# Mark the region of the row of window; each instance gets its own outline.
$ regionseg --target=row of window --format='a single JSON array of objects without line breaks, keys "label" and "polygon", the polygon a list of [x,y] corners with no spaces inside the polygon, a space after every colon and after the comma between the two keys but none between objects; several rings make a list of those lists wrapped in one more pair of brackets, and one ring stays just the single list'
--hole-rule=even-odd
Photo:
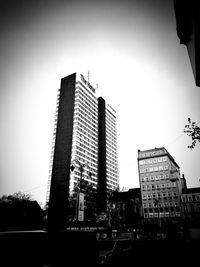
[{"label": "row of window", "polygon": [[76,96],[75,99],[74,105],[78,106],[82,106],[86,108],[89,112],[95,116],[96,115],[97,117],[97,109],[95,105],[95,107],[90,105],[90,102],[89,104],[87,100],[86,102],[86,99],[80,96]]},{"label": "row of window", "polygon": [[110,124],[114,127],[116,126],[116,120],[109,114],[111,113],[110,110],[109,111],[106,107],[106,118]]},{"label": "row of window", "polygon": [[182,202],[187,202],[200,201],[200,195],[182,195],[181,198]]},{"label": "row of window", "polygon": [[90,112],[85,105],[79,104],[78,103],[74,105],[74,109],[75,113],[77,111],[81,113],[87,117],[85,118],[88,118],[92,120],[93,119],[95,121],[97,121],[97,114],[93,113],[95,112]]},{"label": "row of window", "polygon": [[171,188],[175,188],[176,187],[176,183],[174,182],[170,182],[172,183],[166,183],[154,184],[142,185],[142,189],[143,191],[162,189],[169,188],[167,189]]},{"label": "row of window", "polygon": [[158,208],[163,207],[175,207],[179,206],[178,203],[179,202],[162,202],[157,204],[155,203],[145,203],[143,204],[143,208],[155,208],[160,207]]},{"label": "row of window", "polygon": [[110,120],[116,120],[116,116],[113,114],[113,110],[116,114],[116,111],[108,104],[107,103],[106,110],[106,115],[109,116]]},{"label": "row of window", "polygon": [[97,146],[92,145],[94,144],[97,145],[92,141],[91,143],[89,139],[88,138],[89,142],[88,141],[84,141],[84,137],[83,139],[79,137],[76,135],[77,136],[73,137],[73,143],[74,143],[76,139],[76,144],[81,144],[85,146],[85,148],[89,148],[94,151],[98,150],[97,149]]},{"label": "row of window", "polygon": [[95,147],[95,150],[90,148],[90,147],[85,145],[78,141],[76,141],[76,145],[82,148],[87,150],[92,153],[97,155],[97,150]]},{"label": "row of window", "polygon": [[113,185],[118,186],[118,183],[114,181],[114,180],[109,178],[108,176],[107,178],[107,184],[109,184]]},{"label": "row of window", "polygon": [[117,127],[113,126],[113,124],[109,123],[111,122],[106,119],[106,124],[107,130],[111,132],[112,133],[116,134],[116,128]]},{"label": "row of window", "polygon": [[[88,181],[92,182],[90,181],[97,182],[97,179],[93,177],[95,177],[95,175],[92,175],[90,178],[88,175],[84,174],[82,176],[82,179],[86,180],[90,180]],[[80,183],[80,174],[78,173],[77,172],[74,176],[74,181],[79,181]]]},{"label": "row of window", "polygon": [[89,156],[90,158],[98,160],[97,159],[97,154],[95,154],[95,155],[87,151],[79,146],[74,146],[73,149],[74,152],[79,151],[83,153],[84,153],[85,156]]},{"label": "row of window", "polygon": [[86,128],[89,133],[94,135],[97,136],[97,128],[94,128],[90,126],[91,125],[87,123],[80,119],[78,119],[74,121],[74,125],[78,125],[84,129],[86,130]]},{"label": "row of window", "polygon": [[85,131],[81,128],[77,126],[76,125],[73,129],[74,133],[76,131],[80,132],[86,136],[87,136],[91,139],[95,141],[97,141],[97,137],[95,137],[86,131]]},{"label": "row of window", "polygon": [[194,205],[190,203],[191,204],[183,205],[182,206],[182,210],[185,214],[185,215],[189,213],[199,213],[200,211],[200,205],[199,203],[195,203],[195,205]]},{"label": "row of window", "polygon": [[[118,163],[117,158],[115,158],[107,157],[106,160],[106,164],[109,166],[113,166],[118,167]],[[108,165],[109,164],[111,165]]]},{"label": "row of window", "polygon": [[[74,157],[73,156],[73,152],[72,154],[72,159],[73,157],[74,158],[81,162],[85,162],[86,158],[88,157],[80,156],[81,155],[77,156],[79,155],[74,155]],[[88,161],[88,163],[91,168],[94,167],[96,171],[97,167],[97,162],[94,163],[90,161],[89,163]],[[90,159],[86,159],[88,160],[90,160]]]},{"label": "row of window", "polygon": [[160,165],[158,166],[151,167],[147,168],[144,168],[140,169],[140,173],[153,172],[161,171],[166,170],[170,169],[169,168],[169,166],[167,165]]},{"label": "row of window", "polygon": [[112,153],[108,150],[107,149],[106,156],[112,158],[113,159],[117,159],[117,154],[114,152],[112,152]]},{"label": "row of window", "polygon": [[79,104],[75,104],[74,107],[74,113],[75,111],[74,116],[76,113],[77,112],[84,115],[85,117],[90,119],[90,120],[94,122],[95,121],[96,123],[97,119],[97,116],[95,116],[92,114],[86,109]]},{"label": "row of window", "polygon": [[[168,212],[160,212],[159,215],[159,217],[179,217],[181,216],[180,212],[170,212],[172,213]],[[144,216],[144,218],[158,218],[158,213],[145,213]]]},{"label": "row of window", "polygon": [[81,97],[86,101],[87,101],[88,104],[92,107],[97,107],[97,101],[94,101],[82,88],[78,87],[76,89],[75,96],[77,96]]},{"label": "row of window", "polygon": [[141,177],[141,182],[149,182],[162,180],[169,179],[170,177],[168,173],[164,173],[164,174],[153,175],[149,176],[145,176]]},{"label": "row of window", "polygon": [[77,156],[79,156],[88,161],[90,161],[94,163],[97,163],[97,159],[92,158],[86,155],[81,152],[77,151],[75,151],[74,155],[75,153],[75,159],[77,154]]},{"label": "row of window", "polygon": [[117,189],[118,188],[118,184],[117,186],[115,185],[107,184],[107,188],[113,191]]},{"label": "row of window", "polygon": [[163,193],[148,194],[142,194],[142,199],[147,199],[162,198],[171,197],[178,196],[177,192],[161,192]]},{"label": "row of window", "polygon": [[95,142],[91,139],[90,139],[86,136],[80,133],[81,132],[77,132],[73,135],[77,137],[76,138],[80,140],[80,141],[84,143],[85,141],[82,140],[86,140],[87,143],[88,141],[88,147],[89,145],[89,144],[94,145],[96,148],[97,143],[97,140],[95,140],[96,142]]},{"label": "row of window", "polygon": [[165,157],[159,157],[148,159],[143,160],[139,160],[139,165],[152,164],[161,163],[162,162],[166,162],[167,160],[167,156],[163,156]]},{"label": "row of window", "polygon": [[75,107],[74,113],[74,117],[77,117],[78,116],[82,118],[87,119],[92,123],[96,124],[97,122],[97,118],[93,117],[95,116],[90,116],[92,115],[88,113],[90,112],[86,112],[82,110],[79,108]]},{"label": "row of window", "polygon": [[117,179],[115,179],[119,176],[115,173],[113,173],[109,171],[105,172],[107,173],[107,176],[111,177],[112,180],[117,181],[119,180]]},{"label": "row of window", "polygon": [[145,157],[150,157],[159,155],[166,154],[166,151],[164,150],[156,150],[154,151],[145,152],[141,152],[139,153],[139,157],[142,157],[140,158]]},{"label": "row of window", "polygon": [[90,117],[92,116],[90,116],[84,112],[83,111],[79,112],[77,112],[77,108],[75,113],[74,111],[74,118],[77,117],[79,117],[87,121],[87,122],[91,122],[89,123],[96,128],[98,127],[96,126],[97,124],[97,120],[93,118]]},{"label": "row of window", "polygon": [[97,116],[97,113],[98,112],[94,111],[87,106],[83,101],[79,100],[80,101],[76,102],[74,106],[76,107],[80,107],[82,110],[87,111],[88,111],[89,114],[94,118],[98,117]]},{"label": "row of window", "polygon": [[112,166],[108,165],[110,166],[107,165],[107,171],[110,171],[112,173],[117,173],[118,172],[118,168],[117,170],[116,166]]},{"label": "row of window", "polygon": [[107,125],[106,128],[106,133],[109,138],[114,142],[116,139],[116,132],[112,131],[107,128]]},{"label": "row of window", "polygon": [[117,141],[116,137],[114,138],[108,135],[106,135],[106,143],[109,144],[111,145],[109,146],[116,147],[117,147]]},{"label": "row of window", "polygon": [[[79,81],[75,84],[80,85],[81,85],[81,87],[77,86],[77,90],[78,88],[83,94],[88,96],[89,99],[90,97],[91,102],[93,98],[94,99],[96,100],[96,98],[94,94]],[[84,90],[81,88],[82,86],[84,89]]]},{"label": "row of window", "polygon": [[115,153],[117,153],[117,149],[115,145],[114,147],[114,145],[107,142],[106,144],[106,148],[112,152]]},{"label": "row of window", "polygon": [[97,124],[91,122],[91,120],[89,120],[80,114],[77,115],[79,116],[74,116],[74,121],[76,121],[76,120],[81,122],[81,123],[89,125],[91,128],[92,129],[95,131],[97,131]]},{"label": "row of window", "polygon": [[107,167],[108,166],[112,168],[118,169],[118,161],[115,159],[111,159],[110,161],[110,158],[106,158]]}]

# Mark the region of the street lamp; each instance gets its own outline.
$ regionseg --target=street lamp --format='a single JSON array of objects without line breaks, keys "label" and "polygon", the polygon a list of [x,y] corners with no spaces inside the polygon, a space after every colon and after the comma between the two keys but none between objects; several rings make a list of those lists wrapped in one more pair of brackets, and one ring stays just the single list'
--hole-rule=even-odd
[{"label": "street lamp", "polygon": [[[72,172],[73,172],[78,163],[80,173],[79,188],[77,195],[77,211],[76,215],[77,221],[83,221],[84,219],[84,193],[82,192],[81,191],[82,188],[81,187],[83,175],[83,173],[86,166],[89,170],[90,168],[88,164],[89,163],[81,163],[79,160],[75,159],[74,159],[70,168]],[[89,176],[90,177],[92,176],[92,172],[90,171],[87,172]]]}]

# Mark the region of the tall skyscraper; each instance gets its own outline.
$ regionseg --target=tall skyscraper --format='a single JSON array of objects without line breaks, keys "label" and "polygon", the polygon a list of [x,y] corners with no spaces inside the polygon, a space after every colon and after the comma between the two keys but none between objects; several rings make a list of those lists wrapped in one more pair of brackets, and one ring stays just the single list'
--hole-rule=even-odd
[{"label": "tall skyscraper", "polygon": [[180,197],[182,188],[181,185],[180,171],[178,165],[173,158],[164,147],[160,147],[162,148],[158,148],[142,151],[138,150],[138,164],[139,176],[142,199],[143,212],[144,220],[150,221],[154,221],[158,220],[160,223],[166,221],[175,221],[179,220],[181,215],[180,204]]},{"label": "tall skyscraper", "polygon": [[[84,166],[82,174],[82,178],[90,183],[98,190],[100,198],[99,205],[100,211],[106,211],[106,198],[108,190],[115,191],[119,185],[117,148],[116,119],[116,111],[101,97],[97,97],[96,90],[86,78],[81,74],[75,73],[66,77],[61,80],[61,87],[58,94],[56,115],[54,133],[54,139],[52,147],[52,155],[49,181],[49,189],[47,193],[47,199],[50,203],[49,208],[49,223],[59,228],[63,228],[66,222],[68,199],[70,192],[79,184],[81,175],[81,169],[76,167],[72,173],[70,169],[75,160]],[[88,175],[89,171],[93,175]]]}]

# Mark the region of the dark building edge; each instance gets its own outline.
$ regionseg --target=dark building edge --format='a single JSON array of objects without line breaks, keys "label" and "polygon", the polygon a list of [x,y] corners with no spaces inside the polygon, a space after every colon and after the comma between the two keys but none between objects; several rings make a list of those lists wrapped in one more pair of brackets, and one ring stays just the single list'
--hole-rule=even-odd
[{"label": "dark building edge", "polygon": [[57,126],[56,135],[53,163],[51,183],[50,192],[49,202],[48,221],[48,226],[49,230],[54,229],[63,229],[66,227],[67,215],[68,202],[69,192],[70,168],[71,162],[72,138],[73,129],[74,107],[75,93],[76,73],[75,73],[61,79],[60,97]]},{"label": "dark building edge", "polygon": [[200,10],[200,6],[197,0],[193,0],[189,1],[185,0],[179,1],[181,0],[174,0],[174,10],[176,22],[176,27],[177,35],[179,39],[181,44],[185,45],[187,48],[188,53],[193,73],[195,81],[196,86],[200,87],[200,50],[199,52],[200,46],[200,18],[199,14]]},{"label": "dark building edge", "polygon": [[98,190],[98,197],[97,201],[98,201],[97,205],[99,213],[100,212],[106,212],[107,202],[107,193],[106,172],[106,115],[105,100],[101,97],[99,97],[98,100]]}]

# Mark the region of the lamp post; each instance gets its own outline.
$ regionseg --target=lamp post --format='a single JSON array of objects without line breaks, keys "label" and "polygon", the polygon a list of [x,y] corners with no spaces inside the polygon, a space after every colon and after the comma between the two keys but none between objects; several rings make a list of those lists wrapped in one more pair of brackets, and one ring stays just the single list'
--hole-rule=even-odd
[{"label": "lamp post", "polygon": [[[85,169],[85,167],[90,168],[88,164],[89,163],[81,163],[79,160],[75,159],[72,162],[71,168],[70,166],[71,171],[75,171],[74,170],[77,165],[78,164],[80,172],[80,177],[78,190],[77,195],[77,208],[76,217],[77,221],[84,221],[84,193],[80,191],[82,190],[81,185],[83,177],[83,173]],[[89,171],[88,172],[89,177],[91,177],[93,172]]]}]

